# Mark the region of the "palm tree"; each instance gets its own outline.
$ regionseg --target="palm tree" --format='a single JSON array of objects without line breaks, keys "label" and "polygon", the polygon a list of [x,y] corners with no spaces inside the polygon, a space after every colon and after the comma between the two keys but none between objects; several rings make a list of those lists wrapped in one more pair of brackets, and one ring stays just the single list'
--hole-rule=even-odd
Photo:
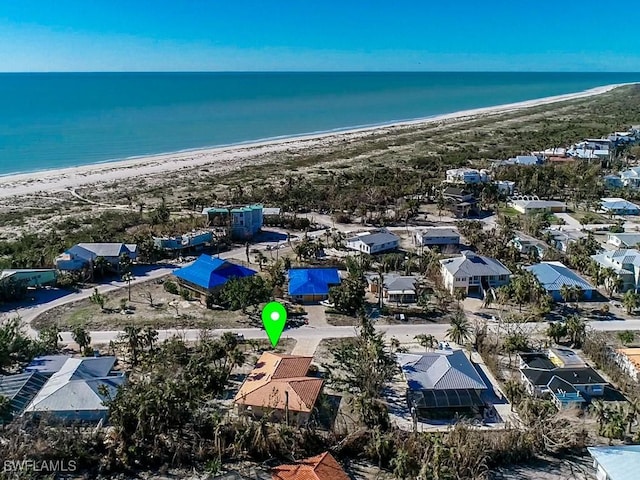
[{"label": "palm tree", "polygon": [[608,408],[605,403],[601,400],[594,400],[589,407],[589,411],[595,416],[598,424],[598,435],[602,435],[603,430],[605,421],[607,417],[608,412]]},{"label": "palm tree", "polygon": [[564,302],[566,303],[570,301],[572,297],[571,298],[572,293],[571,288],[569,285],[563,284],[560,289],[560,293]]},{"label": "palm tree", "polygon": [[513,379],[511,379],[505,382],[504,387],[505,393],[509,400],[511,411],[515,410],[514,409],[514,405],[518,405],[526,393],[521,383]]},{"label": "palm tree", "polygon": [[91,341],[91,337],[88,331],[82,326],[75,326],[72,331],[72,338],[75,343],[80,347],[80,351],[84,352],[86,348],[90,345]]},{"label": "palm tree", "polygon": [[636,308],[637,309],[640,304],[640,294],[636,293],[632,290],[628,290],[622,297],[622,303],[625,307],[629,315],[633,314]]},{"label": "palm tree", "polygon": [[586,322],[582,318],[577,315],[572,315],[566,322],[566,326],[567,332],[570,337],[572,343],[574,347],[579,347],[583,343],[586,333]]},{"label": "palm tree", "polygon": [[548,327],[546,331],[546,335],[555,343],[558,344],[561,338],[567,334],[567,327],[565,324],[558,322],[550,322]]},{"label": "palm tree", "polygon": [[135,278],[131,272],[127,270],[122,276],[122,281],[127,283],[128,285],[128,300],[131,301],[131,283]]},{"label": "palm tree", "polygon": [[98,256],[94,259],[93,264],[93,272],[98,271],[100,278],[104,278],[105,270],[110,267],[110,263],[102,256]]},{"label": "palm tree", "polygon": [[428,351],[430,349],[434,347],[434,346],[437,342],[436,338],[432,335],[428,334],[421,334],[414,336],[414,339],[423,347]]},{"label": "palm tree", "polygon": [[456,313],[451,321],[450,326],[446,333],[446,337],[458,345],[463,345],[469,341],[471,336],[471,326],[464,313],[458,311]]}]

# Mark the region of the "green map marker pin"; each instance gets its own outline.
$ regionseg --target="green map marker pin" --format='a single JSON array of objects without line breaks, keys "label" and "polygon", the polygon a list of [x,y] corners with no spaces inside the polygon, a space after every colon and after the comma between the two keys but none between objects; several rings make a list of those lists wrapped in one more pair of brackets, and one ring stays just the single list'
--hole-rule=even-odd
[{"label": "green map marker pin", "polygon": [[275,301],[266,304],[262,311],[262,318],[263,324],[273,347],[276,347],[282,333],[285,327],[287,319],[287,312],[284,306],[280,303]]}]

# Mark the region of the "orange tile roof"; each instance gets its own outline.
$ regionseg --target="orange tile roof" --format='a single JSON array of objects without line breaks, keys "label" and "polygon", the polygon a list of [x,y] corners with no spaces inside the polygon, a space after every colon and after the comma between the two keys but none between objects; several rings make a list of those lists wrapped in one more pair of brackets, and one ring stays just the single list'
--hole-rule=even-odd
[{"label": "orange tile roof", "polygon": [[293,465],[282,465],[272,469],[272,480],[350,480],[340,465],[328,451],[324,453],[301,461]]},{"label": "orange tile roof", "polygon": [[323,379],[306,376],[313,357],[274,354],[266,351],[259,359],[254,368],[244,381],[235,398],[236,404],[270,408],[282,410],[286,407],[288,396],[288,407],[290,411],[305,412],[311,412],[314,406],[323,384]]}]

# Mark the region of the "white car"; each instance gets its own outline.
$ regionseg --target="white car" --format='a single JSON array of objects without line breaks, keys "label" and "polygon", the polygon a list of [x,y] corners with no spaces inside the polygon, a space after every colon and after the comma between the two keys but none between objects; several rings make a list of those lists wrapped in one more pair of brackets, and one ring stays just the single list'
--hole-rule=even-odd
[{"label": "white car", "polygon": [[324,301],[320,301],[320,305],[330,308],[334,308],[335,306],[335,304],[326,300],[322,300]]}]

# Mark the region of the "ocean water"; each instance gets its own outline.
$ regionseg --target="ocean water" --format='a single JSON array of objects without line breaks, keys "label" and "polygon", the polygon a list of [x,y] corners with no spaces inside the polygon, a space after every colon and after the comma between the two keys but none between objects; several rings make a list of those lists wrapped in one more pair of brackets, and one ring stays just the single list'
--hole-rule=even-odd
[{"label": "ocean water", "polygon": [[473,108],[485,107],[581,91],[603,85],[640,81],[640,73],[286,73],[41,73],[37,74],[0,74],[0,175],[83,165],[138,156],[364,126],[421,118]]}]

